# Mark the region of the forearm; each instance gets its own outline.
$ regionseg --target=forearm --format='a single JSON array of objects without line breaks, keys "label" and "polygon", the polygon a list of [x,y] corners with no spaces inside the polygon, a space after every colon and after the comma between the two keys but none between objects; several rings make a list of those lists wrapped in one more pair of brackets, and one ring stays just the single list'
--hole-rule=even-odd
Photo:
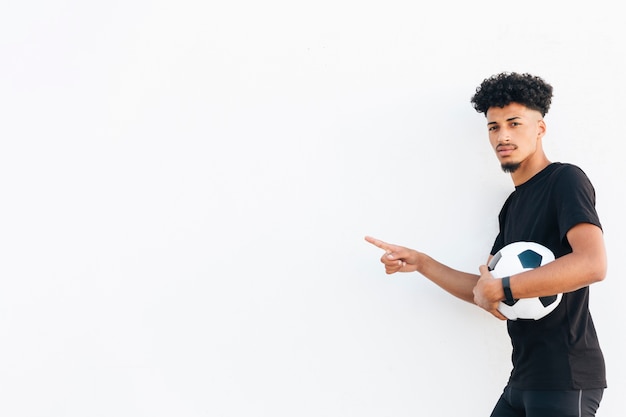
[{"label": "forearm", "polygon": [[425,254],[420,252],[417,272],[425,277],[449,293],[463,300],[474,304],[474,299],[473,290],[480,276],[476,274],[471,274],[453,269],[439,262]]},{"label": "forearm", "polygon": [[604,278],[604,269],[601,267],[597,269],[596,264],[582,256],[572,253],[560,258],[548,264],[536,269],[511,276],[510,283],[512,293],[515,298],[527,298],[552,295],[574,291],[600,281]]},{"label": "forearm", "polygon": [[418,272],[430,280],[449,293],[465,301],[475,304],[474,299],[473,290],[480,276],[455,270],[437,261],[425,254],[406,247],[390,244],[366,235],[365,240],[385,251],[381,258],[381,262],[385,265],[385,273],[392,274],[399,272]]},{"label": "forearm", "polygon": [[515,298],[526,298],[564,293],[574,291],[604,279],[606,272],[606,254],[601,230],[596,226],[584,223],[574,227],[568,232],[567,237],[573,249],[571,253],[561,257],[539,268],[512,276],[510,281],[512,293]]}]

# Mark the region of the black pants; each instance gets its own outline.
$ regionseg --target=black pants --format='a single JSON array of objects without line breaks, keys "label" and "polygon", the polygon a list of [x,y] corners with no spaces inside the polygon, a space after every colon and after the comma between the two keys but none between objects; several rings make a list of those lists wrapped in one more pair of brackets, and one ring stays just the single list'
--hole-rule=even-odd
[{"label": "black pants", "polygon": [[492,412],[491,417],[594,417],[599,406],[603,395],[603,389],[581,390],[562,391],[522,390],[513,389],[507,386]]}]

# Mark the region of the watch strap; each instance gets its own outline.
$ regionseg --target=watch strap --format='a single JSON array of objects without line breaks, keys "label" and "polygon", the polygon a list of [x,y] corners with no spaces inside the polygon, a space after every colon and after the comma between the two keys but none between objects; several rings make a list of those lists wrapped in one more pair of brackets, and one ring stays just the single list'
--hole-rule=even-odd
[{"label": "watch strap", "polygon": [[505,301],[507,304],[512,303],[515,301],[512,294],[510,286],[510,276],[506,276],[501,279],[505,298]]}]

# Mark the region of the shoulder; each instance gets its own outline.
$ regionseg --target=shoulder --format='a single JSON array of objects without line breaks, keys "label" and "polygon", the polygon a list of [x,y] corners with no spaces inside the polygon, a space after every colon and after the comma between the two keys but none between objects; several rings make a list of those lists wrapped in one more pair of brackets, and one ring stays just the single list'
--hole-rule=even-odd
[{"label": "shoulder", "polygon": [[555,202],[565,207],[565,211],[573,211],[574,207],[583,206],[590,207],[595,205],[596,193],[593,185],[583,170],[579,167],[573,164],[560,163],[555,168],[551,176],[551,191]]},{"label": "shoulder", "polygon": [[553,174],[574,173],[583,173],[583,170],[578,166],[574,164],[570,163],[556,162],[552,162],[548,167]]},{"label": "shoulder", "polygon": [[557,162],[553,163],[549,166],[550,170],[549,178],[550,177],[558,183],[587,183],[591,185],[588,177],[584,171],[578,166],[570,163],[561,163]]}]

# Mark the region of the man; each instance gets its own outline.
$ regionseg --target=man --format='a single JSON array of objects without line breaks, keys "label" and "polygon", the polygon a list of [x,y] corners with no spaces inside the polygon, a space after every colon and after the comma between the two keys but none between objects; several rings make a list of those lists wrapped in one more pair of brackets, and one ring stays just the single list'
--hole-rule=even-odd
[{"label": "man", "polygon": [[508,320],[507,327],[513,346],[513,368],[507,386],[492,412],[491,417],[532,417],[595,416],[606,384],[604,361],[588,306],[589,285],[604,279],[606,271],[606,257],[601,226],[595,208],[595,191],[585,174],[575,165],[549,162],[541,144],[547,129],[544,117],[551,105],[552,87],[540,78],[529,74],[501,73],[484,80],[471,100],[475,110],[486,115],[489,139],[503,170],[511,175],[515,189],[506,201],[499,215],[500,229],[487,262],[504,246],[517,241],[532,241],[547,247],[556,255],[554,261],[538,268],[510,276],[507,280],[494,278],[485,264],[479,267],[479,275],[455,270],[418,251],[366,236],[367,241],[386,251],[381,260],[388,274],[399,272],[418,272],[456,297],[475,304],[502,320],[507,320],[498,309],[499,302],[509,298],[521,299],[563,293],[563,298],[554,311],[540,320]]}]

